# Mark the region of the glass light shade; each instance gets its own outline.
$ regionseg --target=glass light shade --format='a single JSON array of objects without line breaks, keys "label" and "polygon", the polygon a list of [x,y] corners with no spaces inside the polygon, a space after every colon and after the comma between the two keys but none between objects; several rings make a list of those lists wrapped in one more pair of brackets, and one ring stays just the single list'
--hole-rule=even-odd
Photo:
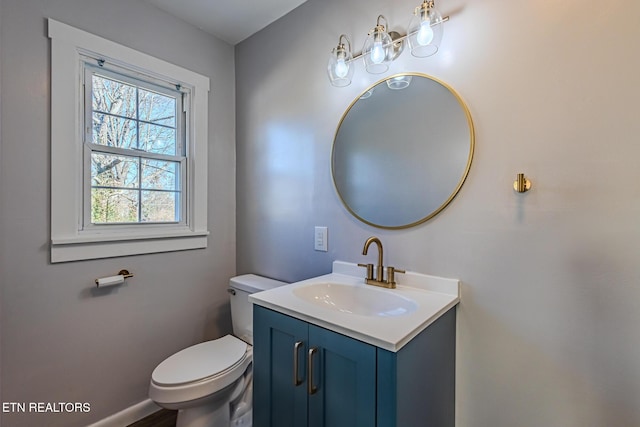
[{"label": "glass light shade", "polygon": [[333,86],[339,87],[343,87],[347,86],[351,83],[354,72],[354,67],[352,63],[352,56],[350,51],[345,49],[341,43],[337,48],[333,49],[329,57],[327,70],[330,81]]},{"label": "glass light shade", "polygon": [[433,5],[425,1],[422,5],[417,8],[410,22],[408,29],[407,41],[413,57],[427,57],[437,53],[443,34],[443,23],[442,16]]},{"label": "glass light shade", "polygon": [[365,63],[365,67],[368,72],[374,74],[378,74],[386,72],[389,69],[388,62],[389,51],[391,47],[392,39],[386,32],[382,26],[377,26],[368,36],[365,42],[362,53]]},{"label": "glass light shade", "polygon": [[412,75],[402,75],[387,79],[386,82],[389,89],[394,90],[400,90],[408,87],[411,83],[412,79]]},{"label": "glass light shade", "polygon": [[373,94],[375,88],[373,86],[372,88],[363,93],[359,98],[359,99],[363,100],[371,97]]}]

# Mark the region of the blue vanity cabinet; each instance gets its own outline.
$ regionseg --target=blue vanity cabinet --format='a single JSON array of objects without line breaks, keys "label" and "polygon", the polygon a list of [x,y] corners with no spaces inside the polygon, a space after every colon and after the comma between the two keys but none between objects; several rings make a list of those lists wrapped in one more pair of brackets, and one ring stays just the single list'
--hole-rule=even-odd
[{"label": "blue vanity cabinet", "polygon": [[253,427],[453,427],[455,423],[455,309],[451,309],[419,334],[397,352],[391,352],[254,304],[254,382]]},{"label": "blue vanity cabinet", "polygon": [[393,352],[377,348],[377,420],[376,427],[455,427],[455,363],[456,341],[456,309],[452,308],[421,332],[397,352]]},{"label": "blue vanity cabinet", "polygon": [[[301,427],[307,425],[307,392],[305,379],[306,371],[305,343],[308,339],[308,324],[300,320],[254,305],[253,323],[254,327],[254,359],[253,366],[254,384],[253,427]],[[297,357],[298,363],[293,362]]]},{"label": "blue vanity cabinet", "polygon": [[376,409],[376,347],[265,308],[254,305],[254,396],[253,427],[375,427]]},{"label": "blue vanity cabinet", "polygon": [[368,427],[375,426],[376,384],[376,347],[314,325],[309,324],[309,349],[317,351],[307,361],[313,369],[308,369],[307,382],[309,416],[308,427]]}]

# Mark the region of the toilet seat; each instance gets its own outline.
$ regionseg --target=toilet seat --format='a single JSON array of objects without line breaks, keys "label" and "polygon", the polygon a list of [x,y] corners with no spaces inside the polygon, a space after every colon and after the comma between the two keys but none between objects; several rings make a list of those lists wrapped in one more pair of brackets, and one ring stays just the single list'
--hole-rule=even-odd
[{"label": "toilet seat", "polygon": [[241,377],[252,360],[252,347],[243,341],[231,335],[228,335],[218,339],[198,344],[183,350],[171,356],[157,366],[152,375],[150,387],[150,398],[158,403],[178,403],[196,400],[216,392],[232,384]]}]

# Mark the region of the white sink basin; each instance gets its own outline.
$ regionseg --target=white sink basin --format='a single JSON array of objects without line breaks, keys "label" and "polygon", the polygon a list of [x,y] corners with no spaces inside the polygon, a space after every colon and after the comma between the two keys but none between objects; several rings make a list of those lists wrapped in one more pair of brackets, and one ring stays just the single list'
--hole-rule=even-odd
[{"label": "white sink basin", "polygon": [[427,327],[459,302],[459,281],[408,271],[396,278],[398,285],[396,289],[386,289],[364,284],[363,270],[354,263],[334,261],[332,273],[249,295],[249,300],[255,304],[339,333],[389,351],[396,352]]},{"label": "white sink basin", "polygon": [[386,317],[402,316],[414,312],[418,306],[414,301],[386,290],[376,288],[369,285],[358,286],[335,283],[315,283],[304,286],[298,287],[292,291],[296,297],[318,306],[341,312],[365,316]]}]

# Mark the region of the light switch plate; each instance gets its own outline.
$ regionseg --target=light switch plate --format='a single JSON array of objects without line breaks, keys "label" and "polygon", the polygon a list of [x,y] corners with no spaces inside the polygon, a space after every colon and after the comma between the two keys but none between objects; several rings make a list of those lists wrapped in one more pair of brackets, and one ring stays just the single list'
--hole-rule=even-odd
[{"label": "light switch plate", "polygon": [[321,251],[328,252],[328,227],[315,226],[314,245],[314,249],[317,251]]}]

